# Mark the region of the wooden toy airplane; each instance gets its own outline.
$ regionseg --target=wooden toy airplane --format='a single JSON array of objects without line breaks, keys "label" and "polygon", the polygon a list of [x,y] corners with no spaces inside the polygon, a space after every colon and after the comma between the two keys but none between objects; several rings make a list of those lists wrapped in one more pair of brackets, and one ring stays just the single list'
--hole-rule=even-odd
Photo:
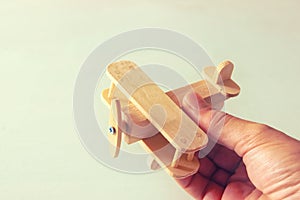
[{"label": "wooden toy airplane", "polygon": [[184,96],[190,91],[197,93],[206,101],[211,104],[223,103],[224,100],[238,95],[240,91],[239,86],[230,78],[233,70],[233,64],[229,61],[222,62],[218,67],[206,67],[203,73],[206,79],[165,93],[134,63],[130,61],[121,61],[110,64],[107,68],[107,74],[112,82],[111,87],[102,91],[102,96],[104,101],[110,109],[109,130],[108,138],[111,144],[111,152],[113,157],[117,157],[119,153],[121,143],[122,135],[126,143],[130,144],[139,141],[145,149],[151,153],[154,159],[151,165],[152,170],[160,167],[165,167],[165,169],[170,175],[176,178],[183,178],[194,174],[198,171],[200,164],[196,154],[195,153],[207,145],[208,139],[206,135],[199,127],[181,108],[181,103]]}]

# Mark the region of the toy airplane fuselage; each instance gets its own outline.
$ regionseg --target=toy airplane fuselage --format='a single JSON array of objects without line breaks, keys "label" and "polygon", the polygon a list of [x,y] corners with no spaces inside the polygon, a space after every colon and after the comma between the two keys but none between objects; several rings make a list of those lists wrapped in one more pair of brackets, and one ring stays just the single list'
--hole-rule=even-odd
[{"label": "toy airplane fuselage", "polygon": [[186,94],[191,92],[196,93],[202,97],[208,103],[218,105],[222,104],[224,100],[239,94],[240,88],[235,82],[231,80],[231,76],[233,69],[233,64],[228,61],[223,62],[217,67],[205,67],[204,72],[205,80],[200,81],[166,93],[161,89],[134,63],[130,61],[121,61],[110,64],[107,68],[107,74],[112,82],[111,87],[102,92],[103,101],[110,107],[109,131],[108,138],[111,144],[111,151],[113,158],[118,156],[123,135],[126,143],[130,144],[139,141],[145,149],[153,155],[154,159],[152,164],[152,168],[157,168],[157,166],[165,167],[166,171],[172,176],[176,178],[183,178],[195,174],[198,170],[200,165],[199,160],[195,155],[195,153],[206,146],[208,141],[207,135],[204,132],[181,108],[181,104],[183,99]]}]

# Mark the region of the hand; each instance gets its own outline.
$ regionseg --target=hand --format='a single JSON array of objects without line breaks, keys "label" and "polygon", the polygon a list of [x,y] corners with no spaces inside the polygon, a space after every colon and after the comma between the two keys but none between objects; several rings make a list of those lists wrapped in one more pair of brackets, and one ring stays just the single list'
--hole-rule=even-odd
[{"label": "hand", "polygon": [[[277,130],[265,125],[252,122],[237,118],[219,111],[210,109],[204,100],[197,95],[188,94],[183,101],[183,109],[188,113],[190,117],[199,122],[200,127],[207,133],[211,141],[217,141],[217,143],[206,157],[200,159],[200,168],[198,173],[188,178],[177,180],[181,187],[196,199],[227,199],[231,200],[248,199],[300,199],[300,142]],[[225,122],[220,134],[219,138],[214,131],[208,131],[210,123],[218,123],[223,120]]]}]

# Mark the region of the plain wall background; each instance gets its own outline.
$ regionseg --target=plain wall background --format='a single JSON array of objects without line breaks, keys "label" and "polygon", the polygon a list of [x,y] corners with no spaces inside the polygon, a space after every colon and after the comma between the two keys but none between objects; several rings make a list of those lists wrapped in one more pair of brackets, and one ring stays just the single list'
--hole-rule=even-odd
[{"label": "plain wall background", "polygon": [[0,77],[0,199],[132,199],[190,199],[188,195],[178,187],[168,175],[163,172],[145,175],[123,174],[102,166],[84,150],[76,133],[72,113],[72,96],[74,84],[82,63],[94,48],[108,38],[121,32],[143,27],[158,27],[171,29],[187,35],[203,46],[214,62],[218,63],[225,59],[230,59],[236,64],[234,79],[240,84],[242,91],[239,97],[231,100],[226,105],[226,111],[244,118],[266,123],[285,132],[293,137],[300,138],[299,117],[300,113],[298,76],[300,72],[299,59],[300,47],[299,0],[277,1],[240,1],[236,0],[218,1],[203,1],[195,0],[185,1],[173,0],[157,1],[136,0],[88,1],[81,0],[69,1],[45,1],[31,0],[27,1],[15,0],[8,1],[2,0],[0,4]]}]

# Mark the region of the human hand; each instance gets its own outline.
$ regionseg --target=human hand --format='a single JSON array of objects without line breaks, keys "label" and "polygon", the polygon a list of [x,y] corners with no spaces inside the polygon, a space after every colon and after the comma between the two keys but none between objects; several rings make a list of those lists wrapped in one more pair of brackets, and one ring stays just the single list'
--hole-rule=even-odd
[{"label": "human hand", "polygon": [[[217,140],[217,143],[206,157],[200,159],[200,168],[198,173],[190,177],[176,180],[180,186],[196,199],[227,199],[231,200],[242,199],[300,199],[300,142],[277,130],[265,125],[252,122],[237,118],[219,111],[211,110],[204,100],[197,95],[189,94],[183,99],[183,109],[188,113],[190,117],[199,122],[200,127],[207,133],[211,141]],[[219,121],[225,120],[219,137],[212,131],[208,131],[210,124],[215,118]]]}]

